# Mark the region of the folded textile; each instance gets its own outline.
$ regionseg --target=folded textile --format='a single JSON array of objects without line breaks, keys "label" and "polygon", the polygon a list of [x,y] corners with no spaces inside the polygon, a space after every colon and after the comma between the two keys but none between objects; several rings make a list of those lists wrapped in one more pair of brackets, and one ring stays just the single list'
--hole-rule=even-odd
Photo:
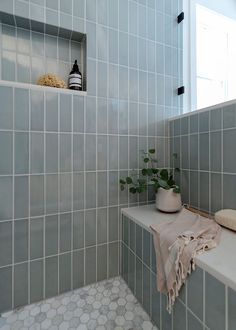
[{"label": "folded textile", "polygon": [[221,228],[214,220],[208,219],[184,209],[183,209],[174,221],[165,222],[158,225],[151,225],[150,228],[152,229],[156,254],[157,266],[157,287],[160,292],[167,294],[168,302],[167,310],[171,312],[172,308],[182,286],[185,282],[188,274],[190,274],[195,268],[195,257],[205,251],[216,247],[220,240]]}]

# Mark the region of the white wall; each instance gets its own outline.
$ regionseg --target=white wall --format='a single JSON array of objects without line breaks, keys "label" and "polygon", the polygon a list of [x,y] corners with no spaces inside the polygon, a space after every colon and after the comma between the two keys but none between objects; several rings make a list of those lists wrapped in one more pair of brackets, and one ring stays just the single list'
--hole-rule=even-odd
[{"label": "white wall", "polygon": [[196,2],[204,6],[208,7],[208,8],[217,12],[223,15],[233,19],[236,20],[236,0],[196,0]]}]

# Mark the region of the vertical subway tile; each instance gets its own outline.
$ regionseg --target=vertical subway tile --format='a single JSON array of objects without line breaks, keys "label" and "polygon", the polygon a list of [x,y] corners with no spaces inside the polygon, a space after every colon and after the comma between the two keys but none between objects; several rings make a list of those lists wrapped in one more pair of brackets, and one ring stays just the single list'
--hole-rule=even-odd
[{"label": "vertical subway tile", "polygon": [[97,197],[97,205],[98,207],[102,207],[107,206],[107,172],[98,172],[97,177],[97,188],[99,192],[98,196]]},{"label": "vertical subway tile", "polygon": [[85,119],[86,125],[86,133],[96,133],[96,98],[94,97],[88,97],[86,101],[86,121]]},{"label": "vertical subway tile", "polygon": [[0,115],[0,128],[3,129],[12,129],[13,127],[13,89],[14,88],[1,86],[0,89],[0,97],[2,104],[1,102]]},{"label": "vertical subway tile", "polygon": [[136,253],[139,258],[142,259],[143,242],[143,231],[142,227],[136,224]]},{"label": "vertical subway tile", "polygon": [[209,173],[205,172],[201,172],[200,175],[200,209],[207,211],[209,210]]},{"label": "vertical subway tile", "polygon": [[28,263],[23,263],[14,266],[14,308],[15,308],[26,305],[28,302]]},{"label": "vertical subway tile", "polygon": [[220,282],[212,276],[210,274],[206,273],[205,282],[205,301],[206,325],[210,328],[214,329],[215,330],[219,330],[224,329],[225,325],[225,288],[224,284]]},{"label": "vertical subway tile", "polygon": [[108,227],[107,220],[107,210],[106,208],[102,208],[97,210],[97,244],[99,244],[106,243],[108,239],[107,236],[107,225]]},{"label": "vertical subway tile", "polygon": [[73,249],[80,249],[84,247],[84,211],[78,211],[73,213]]},{"label": "vertical subway tile", "polygon": [[235,309],[236,299],[236,295],[235,291],[230,288],[228,288],[228,329],[231,330],[235,329],[236,327],[236,320]]},{"label": "vertical subway tile", "polygon": [[42,260],[38,260],[30,262],[30,303],[33,303],[39,301],[43,299],[43,294],[44,288],[43,290],[44,284],[44,271],[43,260],[41,259]]},{"label": "vertical subway tile", "polygon": [[1,313],[6,311],[11,310],[12,306],[12,267],[5,267],[0,269],[0,289],[1,293],[0,300],[0,311]]},{"label": "vertical subway tile", "polygon": [[235,104],[234,104],[223,108],[222,113],[223,111],[223,127],[224,129],[228,128],[232,128],[236,126],[236,111]]},{"label": "vertical subway tile", "polygon": [[118,242],[114,242],[116,243],[110,243],[108,248],[109,250],[109,277],[111,278],[117,276],[118,276],[119,271],[118,260],[119,260],[118,256],[118,252],[119,246]]},{"label": "vertical subway tile", "polygon": [[31,157],[31,172],[32,174],[37,173],[43,173],[44,171],[44,137],[43,133],[31,133],[31,138],[30,136],[31,142],[31,149],[30,153]]},{"label": "vertical subway tile", "polygon": [[10,265],[12,262],[12,222],[10,221],[6,221],[8,222],[0,222],[0,266]]},{"label": "vertical subway tile", "polygon": [[12,174],[13,170],[13,136],[11,132],[0,132],[0,152],[2,156],[0,162],[0,174],[3,175]]},{"label": "vertical subway tile", "polygon": [[84,169],[84,156],[85,152],[84,143],[84,135],[80,134],[78,135],[74,135],[73,138],[73,171],[83,171]]},{"label": "vertical subway tile", "polygon": [[223,208],[235,209],[236,197],[234,192],[236,181],[236,176],[234,175],[223,174]]},{"label": "vertical subway tile", "polygon": [[3,220],[7,220],[12,218],[12,206],[13,198],[12,177],[0,177],[0,221]]},{"label": "vertical subway tile", "polygon": [[200,157],[200,161],[199,166],[200,164],[200,170],[205,170],[205,171],[209,170],[209,133],[203,133],[205,134],[200,134],[199,141]]},{"label": "vertical subway tile", "polygon": [[72,126],[71,128],[72,123],[72,119],[71,121],[72,115],[72,100],[71,95],[60,94],[60,131],[63,132],[71,132]]},{"label": "vertical subway tile", "polygon": [[192,311],[199,319],[203,321],[203,270],[198,267],[192,274],[189,278],[187,284],[188,288],[187,290],[188,302],[188,306]]},{"label": "vertical subway tile", "polygon": [[29,239],[28,224],[28,219],[25,219],[21,220],[15,221],[14,228],[14,262],[16,263],[23,262],[28,260],[28,243]]},{"label": "vertical subway tile", "polygon": [[118,169],[118,140],[117,136],[109,136],[109,169],[112,170]]},{"label": "vertical subway tile", "polygon": [[84,250],[79,250],[81,251],[74,251],[73,254],[73,289],[76,289],[84,286]]},{"label": "vertical subway tile", "polygon": [[139,302],[142,303],[143,291],[142,282],[143,284],[143,273],[142,264],[138,257],[136,255],[136,281],[135,279],[136,286],[135,293],[136,291],[136,296]]},{"label": "vertical subway tile", "polygon": [[29,213],[29,180],[28,176],[18,176],[16,177],[15,178],[14,197],[14,217],[15,219],[20,218],[24,218],[28,217]]},{"label": "vertical subway tile", "polygon": [[150,281],[150,272],[148,268],[143,264],[143,304],[144,308],[149,315],[150,315],[150,302],[151,304],[150,289],[151,286]]},{"label": "vertical subway tile", "polygon": [[15,146],[15,153],[14,157],[15,161],[14,164],[14,168],[15,174],[25,174],[29,173],[29,134],[27,133],[21,133],[15,132],[14,140]]},{"label": "vertical subway tile", "polygon": [[41,175],[33,175],[32,177],[31,175],[30,186],[30,197],[31,195],[30,202],[30,215],[33,216],[38,216],[43,214],[44,212],[44,177]]},{"label": "vertical subway tile", "polygon": [[44,128],[44,96],[43,92],[39,91],[31,91],[31,130],[38,131],[42,131]]},{"label": "vertical subway tile", "polygon": [[49,214],[57,213],[58,211],[58,175],[56,174],[52,174],[50,175],[46,175],[46,213]]},{"label": "vertical subway tile", "polygon": [[91,172],[86,174],[86,208],[88,209],[97,207],[96,206],[96,173]]},{"label": "vertical subway tile", "polygon": [[151,240],[150,234],[147,230],[143,230],[143,255],[142,259],[145,264],[149,267],[150,267],[150,238]]},{"label": "vertical subway tile", "polygon": [[236,157],[234,152],[231,151],[234,150],[234,143],[236,136],[236,129],[231,129],[233,130],[227,130],[223,132],[223,171],[225,172],[232,173],[236,173],[235,164],[236,166]]},{"label": "vertical subway tile", "polygon": [[60,212],[68,212],[72,210],[71,189],[71,174],[61,174],[60,177],[60,208],[59,206]]},{"label": "vertical subway tile", "polygon": [[[222,143],[221,132],[211,132],[210,137],[210,170],[216,172],[221,172],[222,164]],[[229,148],[228,144],[224,147]],[[227,159],[225,159],[226,165],[227,163]]]},{"label": "vertical subway tile", "polygon": [[46,257],[45,264],[45,297],[48,298],[55,296],[58,294],[58,256],[53,257],[47,258]]},{"label": "vertical subway tile", "polygon": [[73,98],[73,131],[75,132],[79,132],[83,133],[84,131],[84,98],[80,96],[74,95]]},{"label": "vertical subway tile", "polygon": [[59,292],[60,294],[65,292],[71,290],[71,253],[67,253],[59,256]]},{"label": "vertical subway tile", "polygon": [[[216,173],[211,173],[211,188],[210,186],[211,192],[211,212],[213,213],[218,211],[222,209],[222,174]],[[225,196],[226,198],[227,201],[227,196]]]},{"label": "vertical subway tile", "polygon": [[188,311],[187,316],[187,323],[188,329],[195,330],[204,330],[204,326],[199,321],[192,313]]},{"label": "vertical subway tile", "polygon": [[96,282],[96,248],[94,247],[90,247],[92,248],[87,248],[85,251],[85,285],[88,285],[93,283]]},{"label": "vertical subway tile", "polygon": [[71,172],[72,167],[71,160],[71,151],[72,153],[71,146],[71,135],[69,134],[60,134],[60,171],[63,172]]},{"label": "vertical subway tile", "polygon": [[74,173],[73,176],[73,210],[79,210],[84,209],[84,173]]},{"label": "vertical subway tile", "polygon": [[100,170],[106,170],[107,168],[107,156],[108,152],[107,147],[107,136],[99,135],[97,137],[97,169]]},{"label": "vertical subway tile", "polygon": [[202,132],[208,132],[209,130],[209,111],[205,111],[207,112],[203,112],[199,114],[199,131]]},{"label": "vertical subway tile", "polygon": [[87,247],[96,245],[96,211],[94,210],[89,210],[85,212],[85,246]]},{"label": "vertical subway tile", "polygon": [[30,259],[35,259],[42,258],[43,256],[43,248],[44,242],[43,244],[44,236],[44,219],[42,218],[32,218],[34,219],[30,219]]},{"label": "vertical subway tile", "polygon": [[175,330],[185,330],[187,325],[186,324],[186,309],[185,305],[184,305],[178,300],[177,300],[174,307],[174,311],[173,315],[174,315],[173,321],[174,327]]},{"label": "vertical subway tile", "polygon": [[86,163],[85,163],[87,172],[88,171],[91,171],[96,170],[96,136],[94,135],[86,135],[85,140],[85,154],[86,160],[85,158]]},{"label": "vertical subway tile", "polygon": [[57,215],[53,215],[51,216],[46,216],[45,219],[45,254],[46,256],[55,255],[58,253],[58,217]]},{"label": "vertical subway tile", "polygon": [[72,239],[71,235],[72,227],[72,214],[70,213],[66,214],[61,214],[60,217],[60,253],[66,252],[71,250],[71,245]]},{"label": "vertical subway tile", "polygon": [[129,250],[129,254],[128,259],[129,263],[128,268],[128,285],[133,294],[135,294],[135,257],[134,252],[133,254],[131,250]]},{"label": "vertical subway tile", "polygon": [[14,112],[15,119],[14,121],[15,129],[20,130],[28,130],[29,128],[29,91],[25,89],[17,89],[19,88],[15,89],[14,99],[15,101],[14,108],[15,114]]},{"label": "vertical subway tile", "polygon": [[99,281],[103,280],[107,278],[107,244],[105,244],[97,247],[97,281]]},{"label": "vertical subway tile", "polygon": [[45,135],[46,141],[46,160],[45,169],[46,173],[54,173],[58,172],[58,135],[53,133],[48,133]]},{"label": "vertical subway tile", "polygon": [[108,210],[108,231],[109,237],[108,235],[109,242],[112,242],[118,240],[118,208],[116,207],[110,207]]},{"label": "vertical subway tile", "polygon": [[157,326],[160,328],[161,317],[160,310],[161,306],[160,295],[159,291],[157,289],[157,277],[152,272],[151,274],[151,316]]},{"label": "vertical subway tile", "polygon": [[58,94],[56,93],[51,93],[47,92],[46,95],[46,128],[44,128],[48,131],[53,131],[57,132],[58,130]]}]

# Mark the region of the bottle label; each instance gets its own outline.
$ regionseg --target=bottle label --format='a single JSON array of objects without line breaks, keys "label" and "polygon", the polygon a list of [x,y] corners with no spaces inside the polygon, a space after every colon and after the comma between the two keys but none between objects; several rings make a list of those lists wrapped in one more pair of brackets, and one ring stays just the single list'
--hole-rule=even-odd
[{"label": "bottle label", "polygon": [[69,87],[82,87],[82,80],[80,75],[76,74],[71,74],[69,77]]}]

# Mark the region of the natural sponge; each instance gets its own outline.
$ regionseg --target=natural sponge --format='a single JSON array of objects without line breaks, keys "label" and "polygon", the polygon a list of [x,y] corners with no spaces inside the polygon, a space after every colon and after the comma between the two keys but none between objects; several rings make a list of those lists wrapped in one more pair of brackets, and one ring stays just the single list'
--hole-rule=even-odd
[{"label": "natural sponge", "polygon": [[42,76],[41,76],[38,81],[37,84],[42,86],[46,86],[58,88],[65,88],[67,87],[65,82],[59,77],[53,74],[46,74]]},{"label": "natural sponge", "polygon": [[221,210],[215,213],[215,218],[216,222],[225,227],[230,229],[234,231],[236,231],[236,210],[228,209],[223,209],[225,210]]}]

